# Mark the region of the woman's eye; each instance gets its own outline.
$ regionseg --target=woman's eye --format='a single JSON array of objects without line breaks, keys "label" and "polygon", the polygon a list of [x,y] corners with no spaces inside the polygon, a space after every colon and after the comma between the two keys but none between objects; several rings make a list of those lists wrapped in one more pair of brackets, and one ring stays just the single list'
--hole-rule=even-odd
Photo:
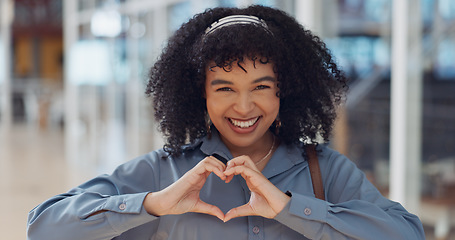
[{"label": "woman's eye", "polygon": [[255,88],[257,90],[266,89],[270,88],[270,86],[264,85],[260,85]]},{"label": "woman's eye", "polygon": [[216,90],[217,91],[232,91],[232,89],[228,87],[223,87]]}]

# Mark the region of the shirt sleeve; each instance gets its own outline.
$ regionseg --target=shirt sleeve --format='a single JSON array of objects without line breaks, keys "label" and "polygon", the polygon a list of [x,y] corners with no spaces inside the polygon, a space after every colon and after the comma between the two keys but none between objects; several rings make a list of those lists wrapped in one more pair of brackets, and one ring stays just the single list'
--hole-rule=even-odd
[{"label": "shirt sleeve", "polygon": [[357,168],[354,164],[341,154],[322,152],[319,156],[327,202],[313,197],[291,191],[291,200],[275,219],[288,227],[310,239],[411,239],[425,239],[422,225],[418,217],[406,211],[400,204],[383,197],[380,193],[366,178],[362,171]]},{"label": "shirt sleeve", "polygon": [[130,229],[151,221],[158,218],[147,213],[143,206],[143,202],[147,193],[158,190],[159,184],[159,176],[155,165],[146,160],[147,157],[134,160],[118,167],[112,175],[105,175],[97,177],[64,194],[57,195],[37,206],[28,214],[27,235],[28,239],[111,239]]}]

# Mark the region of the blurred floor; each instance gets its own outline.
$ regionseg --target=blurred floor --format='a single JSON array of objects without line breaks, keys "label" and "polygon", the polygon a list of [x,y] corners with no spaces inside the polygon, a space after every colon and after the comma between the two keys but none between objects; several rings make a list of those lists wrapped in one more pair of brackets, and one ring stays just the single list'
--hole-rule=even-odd
[{"label": "blurred floor", "polygon": [[66,191],[73,186],[77,185],[88,178],[88,174],[67,165],[64,158],[64,143],[63,132],[60,130],[40,130],[36,127],[21,125],[15,125],[6,132],[0,129],[0,205],[2,208],[0,215],[0,231],[2,235],[1,239],[18,240],[22,240],[26,238],[26,227],[27,215],[29,211],[41,202],[55,195]]},{"label": "blurred floor", "polygon": [[[0,217],[0,231],[2,234],[2,239],[15,240],[21,240],[26,238],[26,227],[27,215],[30,210],[43,201],[57,194],[65,192],[70,188],[78,185],[93,176],[93,169],[80,169],[74,166],[69,166],[64,158],[64,140],[63,131],[57,129],[41,130],[36,127],[16,124],[8,132],[0,131],[0,206],[2,206]],[[427,240],[434,240],[432,236],[434,231],[433,227],[425,226]],[[454,239],[455,234],[453,229],[448,239]]]}]

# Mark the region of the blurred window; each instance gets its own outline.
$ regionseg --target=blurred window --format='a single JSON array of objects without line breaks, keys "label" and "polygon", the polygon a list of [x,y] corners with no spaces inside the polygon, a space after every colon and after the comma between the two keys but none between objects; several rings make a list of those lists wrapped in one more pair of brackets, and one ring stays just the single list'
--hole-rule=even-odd
[{"label": "blurred window", "polygon": [[69,54],[69,66],[71,66],[68,70],[72,80],[77,84],[82,84],[105,85],[113,76],[112,70],[114,70],[110,64],[113,57],[109,50],[109,47],[106,41],[96,40],[82,40],[73,45]]},{"label": "blurred window", "polygon": [[[6,57],[3,55],[7,54],[5,53],[5,49],[4,45],[2,41],[2,39],[0,39],[0,73],[3,73],[1,74],[0,75],[0,87],[4,79],[4,74],[2,74],[6,71],[5,67],[6,63],[5,64]],[[2,33],[1,29],[0,28],[0,37]],[[1,87],[0,89],[1,91]]]},{"label": "blurred window", "polygon": [[351,78],[355,78],[359,76],[363,76],[371,72],[377,67],[386,67],[390,65],[389,46],[383,39],[378,37],[358,36],[349,36],[345,37],[341,37],[329,39],[326,39],[326,43],[336,57],[337,61],[342,68]]},{"label": "blurred window", "polygon": [[440,42],[438,50],[436,66],[436,74],[439,79],[444,80],[455,81],[455,35],[450,38],[446,38]]},{"label": "blurred window", "polygon": [[189,1],[183,1],[185,2],[178,3],[173,5],[168,8],[168,29],[169,33],[172,33],[178,29],[183,23],[187,21],[192,17],[191,8],[191,2]]},{"label": "blurred window", "polygon": [[294,16],[295,14],[295,0],[253,0],[253,4],[256,4],[266,6],[274,7],[282,10],[287,12],[291,15]]},{"label": "blurred window", "polygon": [[451,0],[439,0],[439,10],[444,18],[448,20],[454,20],[455,18],[455,1]]},{"label": "blurred window", "polygon": [[389,11],[390,0],[369,0],[364,2],[365,6],[364,12],[366,19],[379,22],[383,22],[388,21],[389,15]]},{"label": "blurred window", "polygon": [[218,5],[221,7],[235,7],[237,5],[236,0],[218,0]]}]

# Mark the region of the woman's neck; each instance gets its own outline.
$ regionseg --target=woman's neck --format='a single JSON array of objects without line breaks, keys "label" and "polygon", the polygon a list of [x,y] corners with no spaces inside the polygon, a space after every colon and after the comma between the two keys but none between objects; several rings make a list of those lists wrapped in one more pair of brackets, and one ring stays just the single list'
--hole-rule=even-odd
[{"label": "woman's neck", "polygon": [[267,131],[261,139],[253,144],[249,146],[244,147],[240,146],[236,146],[228,141],[222,138],[225,144],[231,153],[233,157],[237,157],[243,155],[249,156],[255,163],[260,161],[265,162],[269,159],[276,148],[278,140],[270,131]]}]

